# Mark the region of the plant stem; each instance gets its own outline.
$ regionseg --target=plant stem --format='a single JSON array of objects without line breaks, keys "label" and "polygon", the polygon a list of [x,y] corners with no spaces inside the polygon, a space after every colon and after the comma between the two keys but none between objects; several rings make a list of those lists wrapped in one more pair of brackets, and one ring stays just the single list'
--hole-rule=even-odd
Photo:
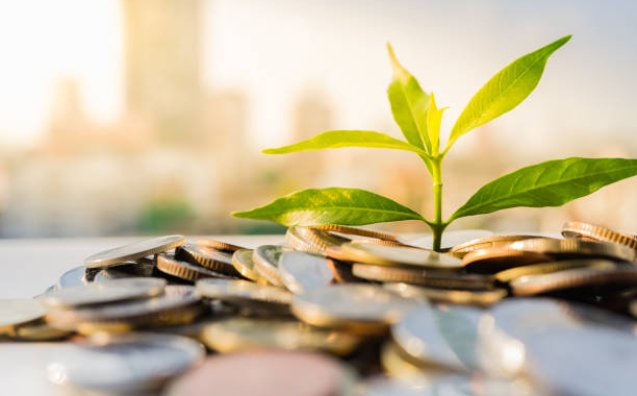
[{"label": "plant stem", "polygon": [[433,221],[430,225],[433,233],[433,249],[436,251],[440,251],[441,247],[442,237],[443,232],[447,225],[442,220],[442,192],[443,188],[441,164],[442,160],[442,156],[437,156],[432,162],[432,176],[434,200],[434,216]]}]

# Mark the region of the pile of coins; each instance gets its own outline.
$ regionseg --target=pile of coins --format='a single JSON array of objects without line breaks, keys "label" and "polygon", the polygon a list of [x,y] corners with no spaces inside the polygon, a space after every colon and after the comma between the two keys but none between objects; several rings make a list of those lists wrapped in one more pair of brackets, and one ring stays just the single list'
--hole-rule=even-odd
[{"label": "pile of coins", "polygon": [[562,229],[563,239],[527,235],[485,235],[453,245],[438,253],[407,237],[342,226],[290,227],[284,245],[264,245],[252,250],[217,240],[189,241],[178,235],[155,238],[88,256],[84,265],[62,275],[57,284],[33,300],[0,300],[0,334],[10,340],[59,340],[68,343],[70,349],[47,367],[48,377],[62,394],[154,394],[189,396],[213,394],[322,396],[381,395],[630,395],[637,387],[637,338],[634,318],[637,314],[637,236],[589,224],[569,221]]}]

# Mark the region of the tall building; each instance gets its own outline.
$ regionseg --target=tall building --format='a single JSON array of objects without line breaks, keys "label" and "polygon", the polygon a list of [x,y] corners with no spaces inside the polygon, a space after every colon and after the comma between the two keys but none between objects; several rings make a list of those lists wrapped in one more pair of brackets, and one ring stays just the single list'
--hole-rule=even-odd
[{"label": "tall building", "polygon": [[127,111],[145,118],[156,132],[159,142],[195,144],[200,144],[202,130],[201,126],[202,88],[200,74],[201,53],[200,48],[202,4],[200,0],[122,0],[124,21],[125,63],[125,90]]}]

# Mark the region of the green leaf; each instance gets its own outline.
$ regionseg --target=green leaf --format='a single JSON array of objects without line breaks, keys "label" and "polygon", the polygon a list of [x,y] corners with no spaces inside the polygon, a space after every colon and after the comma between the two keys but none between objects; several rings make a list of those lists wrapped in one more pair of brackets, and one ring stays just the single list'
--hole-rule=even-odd
[{"label": "green leaf", "polygon": [[382,133],[373,131],[355,130],[336,130],[321,133],[311,138],[292,145],[282,147],[263,150],[264,154],[281,154],[313,150],[318,150],[332,148],[357,147],[376,148],[384,148],[411,151],[423,155],[427,155],[422,149]]},{"label": "green leaf", "polygon": [[344,225],[362,225],[383,222],[407,220],[423,220],[422,216],[412,210],[389,199],[371,192],[358,189],[336,188],[327,188],[323,189],[309,189],[293,193],[278,199],[264,206],[248,211],[236,212],[232,214],[237,217],[273,221],[287,226],[300,225],[337,224]]},{"label": "green leaf", "polygon": [[486,123],[511,110],[521,103],[535,89],[541,77],[546,63],[550,55],[570,40],[571,36],[569,35],[535,51],[521,57],[503,69],[491,78],[472,98],[457,120],[451,132],[445,151],[449,149],[459,137],[473,129]]},{"label": "green leaf", "polygon": [[437,155],[439,151],[439,142],[441,123],[443,113],[446,108],[439,109],[436,104],[435,98],[433,93],[430,95],[429,106],[427,113],[427,128],[432,148],[432,154]]},{"label": "green leaf", "polygon": [[451,220],[463,217],[490,213],[503,209],[515,207],[537,207],[560,206],[570,201],[592,193],[607,185],[629,177],[637,175],[637,159],[609,158],[581,158],[576,157],[559,160],[553,160],[522,168],[507,175],[501,177],[487,184],[480,189],[460,208],[451,216]]},{"label": "green leaf", "polygon": [[428,96],[420,86],[418,82],[398,61],[391,45],[388,42],[387,47],[392,65],[393,69],[393,79],[388,88],[387,92],[394,118],[408,142],[415,146],[423,149],[429,153],[432,153],[431,146],[427,132],[426,115],[428,104]]}]

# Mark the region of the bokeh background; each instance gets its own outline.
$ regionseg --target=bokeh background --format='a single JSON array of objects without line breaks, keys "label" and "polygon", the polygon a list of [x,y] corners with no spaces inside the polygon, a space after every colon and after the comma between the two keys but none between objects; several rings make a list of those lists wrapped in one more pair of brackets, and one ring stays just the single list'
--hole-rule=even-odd
[{"label": "bokeh background", "polygon": [[[435,91],[439,106],[450,106],[442,129],[447,131],[472,94],[497,71],[517,57],[571,32],[575,38],[553,56],[536,91],[517,109],[462,139],[448,156],[444,170],[447,215],[483,183],[518,167],[553,158],[572,156],[637,156],[637,121],[634,96],[637,91],[637,3],[631,0],[442,1],[424,0],[270,0],[25,0],[0,3],[0,232],[2,238],[155,234],[174,231],[192,234],[278,232],[281,227],[231,218],[229,211],[260,205],[279,195],[308,187],[346,186],[376,190],[418,210],[431,208],[430,181],[417,157],[404,153],[349,149],[278,156],[260,155],[261,148],[291,143],[328,129],[373,129],[399,136],[384,93],[392,75],[384,44],[390,40],[402,62],[428,91]],[[463,220],[455,226],[511,231],[520,230],[557,231],[566,219],[577,219],[637,232],[637,181],[629,179],[562,208],[510,210],[497,214]],[[382,226],[396,231],[424,231],[422,225],[405,223]]]}]

